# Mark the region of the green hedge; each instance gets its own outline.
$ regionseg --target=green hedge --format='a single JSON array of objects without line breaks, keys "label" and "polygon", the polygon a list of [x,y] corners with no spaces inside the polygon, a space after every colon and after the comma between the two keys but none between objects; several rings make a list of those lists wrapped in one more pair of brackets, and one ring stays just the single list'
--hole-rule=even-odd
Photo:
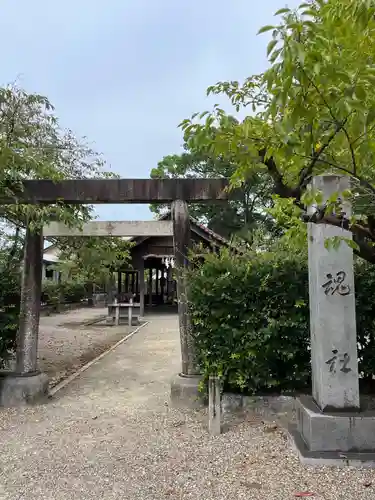
[{"label": "green hedge", "polygon": [[72,280],[58,282],[50,280],[44,280],[42,288],[42,301],[47,303],[47,305],[56,306],[61,303],[80,303],[86,296],[86,287],[84,282]]},{"label": "green hedge", "polygon": [[16,344],[16,337],[18,329],[19,314],[20,308],[19,277],[19,269],[13,267],[0,265],[0,369],[3,368],[4,362],[8,359],[11,352],[14,351]]},{"label": "green hedge", "polygon": [[[205,377],[216,372],[223,377],[225,386],[230,390],[241,391],[248,393],[297,390],[309,387],[311,382],[309,338],[308,270],[305,255],[296,255],[283,251],[238,256],[223,250],[222,255],[207,254],[204,263],[190,271],[189,277],[191,306],[195,341],[198,354],[198,361]],[[364,263],[356,263],[356,295],[359,350],[360,359],[359,368],[366,378],[371,379],[375,366],[375,345],[374,341],[375,317],[372,294],[375,289],[375,267]]]}]

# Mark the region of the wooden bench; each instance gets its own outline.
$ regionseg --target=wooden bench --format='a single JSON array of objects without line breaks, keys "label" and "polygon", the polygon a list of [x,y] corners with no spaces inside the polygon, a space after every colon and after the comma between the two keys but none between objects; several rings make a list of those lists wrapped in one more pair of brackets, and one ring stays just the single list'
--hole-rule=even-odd
[{"label": "wooden bench", "polygon": [[117,326],[121,323],[126,322],[130,326],[134,326],[139,324],[140,310],[140,303],[134,303],[132,299],[128,302],[119,302],[115,301],[114,303],[108,305],[108,315],[106,320],[107,324],[112,324]]}]

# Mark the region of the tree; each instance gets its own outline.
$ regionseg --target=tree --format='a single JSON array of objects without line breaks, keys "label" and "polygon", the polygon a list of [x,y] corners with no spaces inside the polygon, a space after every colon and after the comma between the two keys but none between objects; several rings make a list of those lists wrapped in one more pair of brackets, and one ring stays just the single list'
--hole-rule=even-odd
[{"label": "tree", "polygon": [[104,237],[73,237],[69,238],[58,238],[57,245],[61,250],[59,257],[59,262],[55,267],[60,271],[68,278],[79,282],[97,284],[102,284],[107,281],[112,273],[120,268],[129,261],[131,244],[129,241],[120,238]]},{"label": "tree", "polygon": [[79,139],[69,130],[64,130],[60,127],[52,105],[46,97],[36,94],[30,94],[15,85],[0,87],[0,192],[4,195],[15,196],[15,205],[0,206],[0,223],[5,226],[0,238],[0,364],[7,356],[9,350],[14,349],[17,330],[20,301],[20,266],[24,237],[24,230],[27,224],[31,229],[41,229],[45,223],[54,220],[62,221],[71,226],[78,226],[84,221],[92,217],[92,210],[91,206],[67,205],[58,202],[53,205],[22,205],[17,203],[17,199],[14,193],[22,187],[21,181],[25,179],[41,179],[45,178],[56,180],[95,177],[106,177],[112,175],[103,170],[104,164],[100,156],[94,152],[85,139]]},{"label": "tree", "polygon": [[[199,144],[211,157],[231,158],[237,166],[234,179],[242,180],[250,173],[266,172],[272,181],[277,204],[272,211],[287,222],[294,235],[304,232],[300,218],[306,204],[316,201],[321,207],[311,222],[322,222],[350,229],[353,234],[355,253],[375,264],[375,84],[375,3],[367,0],[314,0],[302,4],[294,11],[284,7],[276,13],[280,22],[262,28],[259,33],[272,33],[267,50],[269,67],[264,73],[247,78],[245,82],[220,82],[208,89],[208,94],[226,94],[237,110],[250,107],[251,114],[236,124],[218,105],[210,112],[183,121],[182,126],[187,144]],[[352,182],[351,191],[343,194],[353,199],[354,215],[349,220],[337,210],[337,193],[322,207],[320,193],[314,193],[308,188],[311,177],[329,171],[349,175]],[[214,127],[217,132],[214,137],[211,132]]]},{"label": "tree", "polygon": [[[241,183],[241,199],[218,205],[211,204],[193,205],[189,208],[190,214],[200,222],[205,223],[211,229],[227,238],[235,234],[244,237],[256,227],[263,226],[270,230],[272,226],[271,217],[265,212],[264,207],[270,206],[272,200],[269,180],[263,175],[256,173]],[[165,156],[151,172],[151,178],[207,178],[230,177],[236,172],[236,165],[230,161],[217,157],[212,158],[198,147],[192,148],[185,146],[185,150],[182,154]],[[151,205],[151,210],[160,216],[170,207],[157,205]]]},{"label": "tree", "polygon": [[[114,175],[103,170],[104,163],[100,156],[92,149],[85,139],[79,139],[69,130],[61,130],[52,105],[46,97],[36,94],[30,94],[14,85],[0,88],[0,190],[11,195],[21,187],[20,181],[27,179],[41,179],[46,178],[58,181],[64,179],[105,177]],[[25,226],[26,222],[31,225],[41,226],[52,219],[62,221],[70,225],[76,225],[91,217],[92,207],[59,203],[47,206],[19,205],[15,197],[15,205],[0,207],[0,217],[13,227]]]}]

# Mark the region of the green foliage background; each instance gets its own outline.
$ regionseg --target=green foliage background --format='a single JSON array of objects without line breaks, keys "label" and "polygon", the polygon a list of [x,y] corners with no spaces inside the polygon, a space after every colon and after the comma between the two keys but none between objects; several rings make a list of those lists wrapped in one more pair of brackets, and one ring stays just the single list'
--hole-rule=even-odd
[{"label": "green foliage background", "polygon": [[[310,358],[308,279],[307,259],[305,254],[279,249],[258,254],[235,255],[225,250],[219,255],[207,254],[204,263],[190,271],[190,298],[198,360],[205,378],[212,374],[217,374],[223,377],[225,387],[230,390],[251,393],[274,391],[302,390],[311,385]],[[375,346],[374,342],[375,318],[372,296],[375,284],[375,272],[372,265],[361,262],[356,262],[356,299],[359,352],[359,368],[365,379],[371,379],[375,366]]]},{"label": "green foliage background", "polygon": [[0,368],[2,368],[3,364],[8,358],[10,353],[15,349],[20,307],[19,280],[19,274],[15,268],[5,267],[4,263],[0,262],[0,341]]}]

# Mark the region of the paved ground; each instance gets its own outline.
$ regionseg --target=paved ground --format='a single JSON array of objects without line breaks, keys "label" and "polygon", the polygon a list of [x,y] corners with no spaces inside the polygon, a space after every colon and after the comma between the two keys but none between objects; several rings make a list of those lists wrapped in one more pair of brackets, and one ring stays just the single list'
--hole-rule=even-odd
[{"label": "paved ground", "polygon": [[125,324],[117,327],[105,325],[101,322],[92,324],[92,322],[106,315],[107,308],[83,308],[40,318],[39,345],[39,364],[42,370],[49,375],[51,387],[62,379],[74,372],[83,365],[96,357],[129,333],[130,329]]},{"label": "paved ground", "polygon": [[309,468],[301,466],[289,447],[284,431],[272,425],[265,424],[249,415],[246,421],[239,424],[232,422],[227,433],[213,439],[207,434],[205,413],[170,409],[168,404],[169,380],[179,370],[179,345],[176,316],[166,316],[154,320],[130,339],[89,369],[57,395],[50,403],[39,407],[0,411],[0,500],[99,500],[152,500],[166,499],[225,500],[250,499],[275,500],[294,499],[299,492],[312,492],[317,499],[364,500],[375,498],[375,477],[373,472],[349,469]]}]

